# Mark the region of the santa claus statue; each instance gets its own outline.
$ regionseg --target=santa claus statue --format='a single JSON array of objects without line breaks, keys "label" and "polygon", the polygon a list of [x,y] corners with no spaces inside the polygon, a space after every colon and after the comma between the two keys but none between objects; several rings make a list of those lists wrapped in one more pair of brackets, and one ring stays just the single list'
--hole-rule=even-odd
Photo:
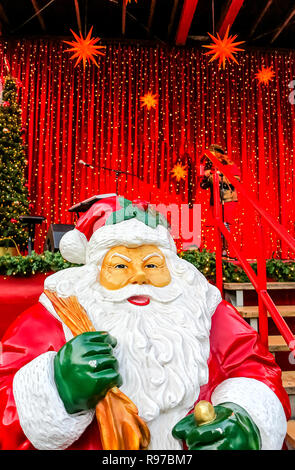
[{"label": "santa claus statue", "polygon": [[151,450],[206,449],[282,449],[290,412],[289,399],[281,384],[281,372],[273,357],[261,343],[258,334],[242,319],[233,306],[222,300],[219,290],[208,282],[194,266],[177,256],[175,245],[164,218],[144,203],[133,203],[121,197],[110,196],[95,203],[78,221],[75,229],[65,234],[61,241],[60,250],[65,259],[83,265],[57,272],[46,279],[44,291],[37,304],[22,314],[8,330],[2,341],[0,384],[0,448],[5,449],[146,449]]}]

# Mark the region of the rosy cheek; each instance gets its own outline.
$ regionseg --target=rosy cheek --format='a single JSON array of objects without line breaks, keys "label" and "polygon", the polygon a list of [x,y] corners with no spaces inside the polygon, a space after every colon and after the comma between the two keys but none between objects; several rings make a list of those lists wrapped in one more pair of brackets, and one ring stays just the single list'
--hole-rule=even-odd
[{"label": "rosy cheek", "polygon": [[151,269],[148,275],[148,278],[153,285],[157,287],[163,287],[167,285],[171,282],[171,278],[170,274],[167,270],[163,269],[159,270],[153,270]]},{"label": "rosy cheek", "polygon": [[114,269],[109,275],[110,280],[113,280],[114,283],[122,283],[124,284],[129,281],[128,280],[130,277],[130,272],[126,269]]}]

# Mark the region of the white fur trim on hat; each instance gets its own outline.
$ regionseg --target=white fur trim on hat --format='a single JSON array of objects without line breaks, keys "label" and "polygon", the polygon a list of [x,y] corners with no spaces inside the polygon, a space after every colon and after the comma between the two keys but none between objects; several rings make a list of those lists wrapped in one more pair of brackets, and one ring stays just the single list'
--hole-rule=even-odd
[{"label": "white fur trim on hat", "polygon": [[163,226],[159,224],[156,228],[152,228],[134,218],[132,219],[123,221],[119,223],[110,225],[106,225],[95,231],[89,241],[86,251],[86,263],[91,262],[96,262],[100,259],[101,255],[105,250],[118,245],[123,245],[129,247],[134,247],[146,244],[153,244],[176,252],[175,244],[168,230]]},{"label": "white fur trim on hat", "polygon": [[63,257],[68,261],[72,263],[81,264],[85,264],[86,260],[86,255],[87,239],[85,235],[77,229],[73,229],[72,231],[66,232],[60,240],[59,249]]},{"label": "white fur trim on hat", "polygon": [[66,233],[61,239],[59,248],[62,255],[68,261],[79,264],[84,264],[90,262],[97,262],[106,249],[119,245],[124,245],[130,247],[134,247],[146,244],[153,244],[163,248],[171,249],[174,252],[176,252],[176,246],[168,230],[163,226],[159,224],[156,228],[152,228],[134,218],[132,219],[123,221],[119,223],[110,225],[105,225],[95,231],[88,242],[84,234],[75,229]]}]

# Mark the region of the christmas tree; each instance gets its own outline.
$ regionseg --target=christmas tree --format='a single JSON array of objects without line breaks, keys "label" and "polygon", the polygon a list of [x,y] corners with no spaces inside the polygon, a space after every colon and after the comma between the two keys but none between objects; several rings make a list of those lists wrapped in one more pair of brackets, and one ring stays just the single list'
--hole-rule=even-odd
[{"label": "christmas tree", "polygon": [[29,208],[28,193],[25,175],[25,170],[27,162],[22,137],[22,133],[21,110],[18,104],[18,88],[16,80],[9,75],[0,83],[3,88],[0,94],[0,246],[13,246],[11,239],[15,242],[20,249],[24,249],[27,245],[28,233],[24,225],[22,225],[19,219],[20,215],[29,215]]}]

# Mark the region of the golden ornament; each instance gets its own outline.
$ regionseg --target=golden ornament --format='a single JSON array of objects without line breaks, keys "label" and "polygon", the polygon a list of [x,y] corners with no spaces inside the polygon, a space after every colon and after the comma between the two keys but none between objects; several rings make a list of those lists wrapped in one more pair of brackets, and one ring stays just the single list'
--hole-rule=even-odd
[{"label": "golden ornament", "polygon": [[208,424],[214,421],[216,417],[216,415],[215,410],[213,406],[210,402],[204,400],[200,400],[196,405],[194,409],[194,416],[198,426],[202,426],[206,424]]}]

